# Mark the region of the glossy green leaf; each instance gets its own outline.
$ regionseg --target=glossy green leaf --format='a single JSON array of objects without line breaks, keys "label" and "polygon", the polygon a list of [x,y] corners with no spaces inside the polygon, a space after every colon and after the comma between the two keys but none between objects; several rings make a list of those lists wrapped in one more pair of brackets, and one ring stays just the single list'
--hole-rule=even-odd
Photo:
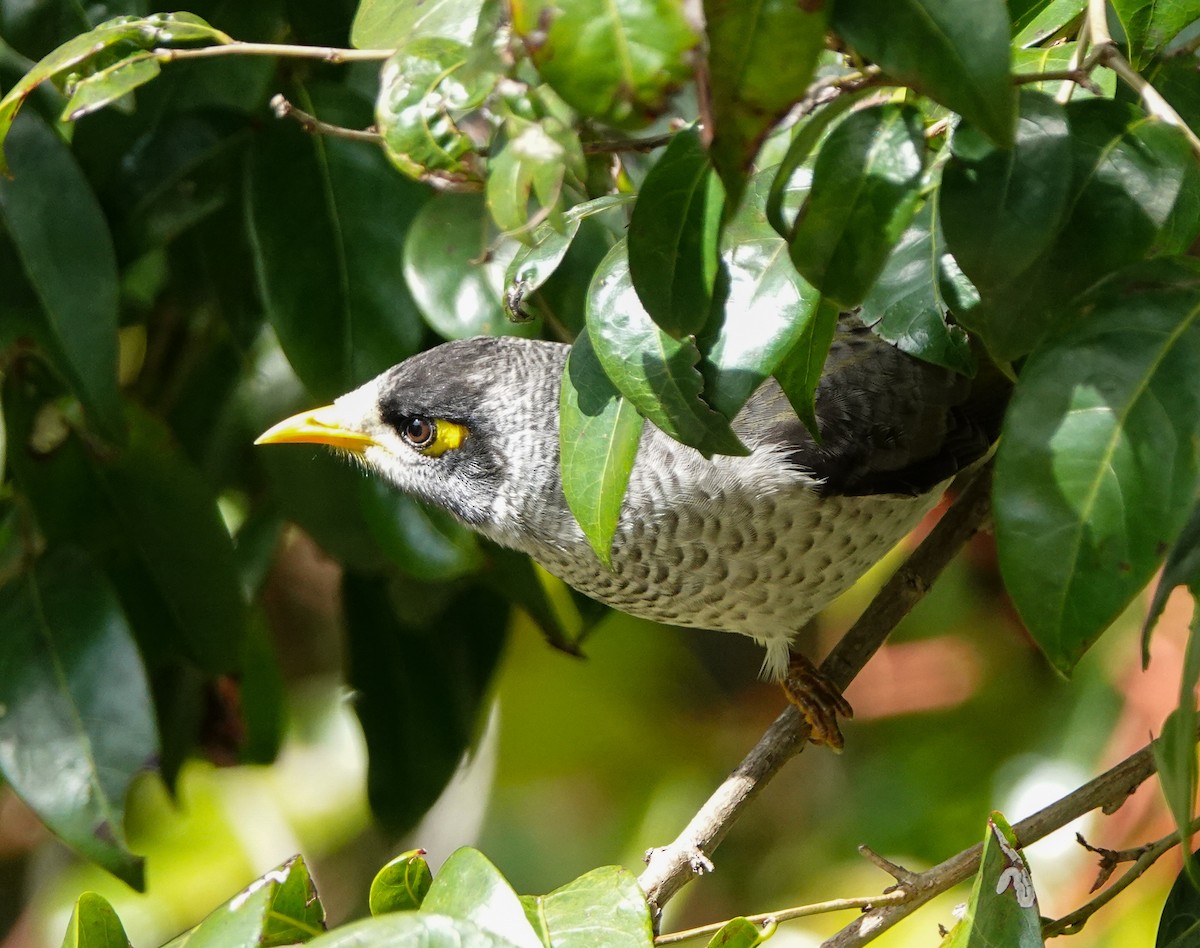
[{"label": "glossy green leaf", "polygon": [[876,283],[863,302],[859,317],[880,336],[909,354],[967,375],[973,375],[976,366],[967,335],[960,327],[947,324],[946,317],[957,301],[971,297],[976,291],[949,254],[932,199],[923,206],[890,255]]},{"label": "glossy green leaf", "polygon": [[45,344],[51,348],[51,357],[69,383],[99,431],[109,438],[118,438],[124,430],[117,381],[117,323],[118,281],[115,255],[108,225],[94,193],[63,140],[34,115],[27,115],[13,128],[7,142],[14,177],[9,180],[0,175],[0,220],[7,229],[41,305],[45,326]]},{"label": "glossy green leaf", "polygon": [[1023,4],[1024,10],[1013,11],[1011,1],[1009,5],[1012,15],[1013,47],[1018,48],[1038,46],[1045,40],[1061,31],[1078,18],[1082,18],[1088,0],[1043,0],[1043,2]]},{"label": "glossy green leaf", "polygon": [[464,846],[451,854],[439,870],[422,904],[422,911],[472,922],[486,932],[520,948],[542,948],[542,943],[527,919],[521,901],[498,869],[480,851]]},{"label": "glossy green leaf", "polygon": [[98,110],[130,93],[159,75],[160,67],[157,58],[152,53],[141,53],[121,60],[81,80],[75,86],[60,119],[65,122],[75,121]]},{"label": "glossy green leaf", "polygon": [[678,132],[642,184],[630,221],[627,240],[629,270],[635,291],[647,313],[663,331],[678,339],[698,331],[708,318],[716,267],[720,197],[711,186],[711,167],[698,130],[694,127]]},{"label": "glossy green leaf", "polygon": [[427,37],[404,45],[384,65],[380,79],[380,91],[376,101],[375,119],[388,159],[405,174],[418,180],[431,177],[461,189],[466,183],[483,181],[483,171],[474,140],[458,126],[458,120],[481,102],[497,79],[494,75],[471,68],[469,47],[447,38]]},{"label": "glossy green leaf", "polygon": [[376,948],[384,944],[390,948],[519,948],[520,944],[494,934],[467,920],[430,913],[393,913],[344,925],[310,942],[311,948]]},{"label": "glossy green leaf", "polygon": [[542,934],[547,943],[557,948],[589,948],[600,944],[614,948],[649,948],[653,943],[653,932],[648,904],[632,873],[620,866],[608,866],[595,869],[546,895],[522,898],[526,914]]},{"label": "glossy green leaf", "polygon": [[753,948],[763,943],[773,935],[778,925],[773,920],[761,926],[744,917],[739,917],[730,920],[718,931],[708,943],[707,948]]},{"label": "glossy green leaf", "polygon": [[1033,637],[1056,666],[1066,673],[1149,580],[1189,517],[1198,484],[1200,393],[1192,383],[1200,355],[1200,294],[1195,273],[1181,266],[1152,283],[1144,276],[1131,276],[1124,290],[1120,283],[1093,301],[1087,318],[1028,359],[1010,407],[997,457],[995,515],[1001,570],[1008,590]]},{"label": "glossy green leaf", "polygon": [[324,911],[302,857],[296,856],[262,876],[208,916],[195,928],[177,941],[181,948],[232,948],[238,946],[273,948],[306,942],[323,933],[325,928]]},{"label": "glossy green leaf", "polygon": [[802,333],[776,368],[773,374],[799,417],[814,437],[820,437],[815,411],[815,394],[836,330],[839,317],[838,307],[823,299],[813,314],[805,323]]},{"label": "glossy green leaf", "polygon": [[546,118],[539,122],[509,120],[510,137],[498,155],[489,162],[486,190],[487,202],[494,220],[502,231],[519,233],[526,240],[525,232],[531,230],[533,222],[539,221],[552,212],[558,214],[564,183],[569,173],[578,179],[584,172],[584,159],[578,136],[574,130],[551,118]]},{"label": "glossy green leaf", "polygon": [[413,296],[425,320],[436,332],[448,339],[466,338],[476,335],[533,335],[537,330],[535,324],[514,324],[506,318],[502,301],[505,273],[519,246],[515,240],[501,238],[490,219],[482,196],[442,194],[427,202],[413,222],[404,250],[404,273]]},{"label": "glossy green leaf", "polygon": [[[143,49],[183,42],[205,41],[219,44],[231,42],[231,38],[208,25],[204,20],[190,13],[167,13],[144,17],[120,16],[101,24],[92,30],[74,37],[45,56],[0,99],[0,145],[4,145],[14,118],[25,100],[37,86],[48,79],[57,79],[74,68],[82,71],[88,61],[119,44],[130,43]],[[5,158],[4,148],[0,146],[0,178],[8,174],[10,170]]]},{"label": "glossy green leaf", "polygon": [[642,434],[643,420],[633,405],[623,397],[605,374],[586,331],[575,340],[564,371],[560,405],[560,459],[563,490],[573,515],[603,563],[611,564],[611,547],[627,485]]},{"label": "glossy green leaf", "polygon": [[115,591],[86,555],[72,547],[61,547],[39,559],[32,569],[0,589],[0,703],[0,769],[5,781],[64,842],[140,891],[143,886],[143,860],[128,851],[124,841],[125,795],[137,774],[154,766],[159,747],[145,672]]},{"label": "glossy green leaf", "polygon": [[[344,576],[342,600],[347,630],[347,680],[356,693],[355,707],[368,748],[367,791],[372,810],[383,825],[398,832],[410,829],[440,795],[478,731],[479,717],[504,643],[509,610],[504,599],[484,588],[456,589],[441,608],[436,597],[418,614],[411,614],[407,580],[391,591],[384,580],[348,571]],[[421,597],[429,598],[434,591],[424,586]]]},{"label": "glossy green leaf", "polygon": [[860,54],[878,64],[888,76],[913,88],[963,116],[1001,147],[1011,146],[1016,112],[1015,93],[1010,80],[1009,23],[1004,0],[858,0],[833,6],[832,28]]},{"label": "glossy green leaf", "polygon": [[908,225],[917,206],[923,165],[924,139],[920,115],[914,108],[888,105],[856,111],[834,129],[817,156],[810,194],[789,242],[792,261],[805,279],[845,309],[861,302],[882,269],[893,246]]},{"label": "glossy green leaf", "polygon": [[388,862],[376,875],[371,883],[369,895],[369,906],[371,914],[376,916],[391,912],[419,910],[432,882],[432,875],[425,857],[425,850],[416,849],[403,853]]},{"label": "glossy green leaf", "polygon": [[677,0],[628,0],[619,4],[596,0],[516,0],[511,4],[514,27],[542,76],[567,103],[585,115],[609,124],[628,126],[643,125],[665,109],[669,95],[691,75],[690,53],[698,41]]},{"label": "glossy green leaf", "polygon": [[708,47],[708,73],[712,136],[709,150],[713,164],[724,183],[731,209],[738,206],[746,181],[746,173],[768,131],[806,91],[824,44],[829,4],[798,4],[789,0],[706,0],[704,7]]},{"label": "glossy green leaf", "polygon": [[966,914],[942,943],[943,948],[1042,948],[1041,921],[1029,867],[1011,828],[999,813],[994,812],[988,822],[984,840],[980,866],[976,874]]},{"label": "glossy green leaf", "polygon": [[693,342],[673,339],[656,326],[642,307],[633,288],[623,242],[612,249],[596,271],[589,294],[587,316],[588,337],[607,376],[640,413],[677,440],[696,448],[706,455],[746,453],[730,427],[728,419],[711,408],[702,397],[703,379],[697,367],[701,355]]},{"label": "glossy green leaf", "polygon": [[[1155,948],[1192,948],[1200,937],[1200,892],[1185,869],[1179,873],[1166,898],[1158,926]],[[1193,861],[1200,857],[1200,853],[1192,852]]]},{"label": "glossy green leaf", "polygon": [[470,43],[479,20],[483,0],[362,0],[357,7],[351,31],[351,42],[356,47],[382,49],[397,48],[415,39],[431,36],[448,38],[463,43]]},{"label": "glossy green leaf", "polygon": [[1113,0],[1112,6],[1125,33],[1131,63],[1136,68],[1141,68],[1163,49],[1183,28],[1200,18],[1200,8],[1190,0]]},{"label": "glossy green leaf", "polygon": [[93,892],[85,892],[76,901],[61,948],[129,948],[129,941],[117,913],[103,896]]},{"label": "glossy green leaf", "polygon": [[783,358],[795,346],[816,311],[821,294],[798,274],[787,253],[787,244],[766,221],[767,192],[774,173],[769,170],[752,178],[745,198],[734,217],[726,224],[722,236],[721,265],[717,286],[721,309],[712,314],[698,342],[705,358],[701,368],[705,381],[705,400],[726,417],[734,418],[761,382],[773,373]]},{"label": "glossy green leaf", "polygon": [[[422,328],[399,267],[413,217],[424,197],[424,190],[396,175],[378,152],[359,143],[323,136],[308,136],[292,123],[273,123],[256,135],[249,159],[246,185],[249,228],[258,278],[267,313],[290,363],[315,397],[330,401],[415,352]],[[338,124],[366,124],[365,102],[342,88],[316,87],[305,107]]]}]

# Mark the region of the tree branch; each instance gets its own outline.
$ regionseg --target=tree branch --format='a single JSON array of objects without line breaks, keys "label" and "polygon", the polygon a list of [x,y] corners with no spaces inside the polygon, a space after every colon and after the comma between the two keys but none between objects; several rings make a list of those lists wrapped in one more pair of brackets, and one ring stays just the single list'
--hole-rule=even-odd
[{"label": "tree branch", "polygon": [[[708,854],[714,850],[749,803],[786,762],[803,750],[811,730],[796,709],[790,706],[779,715],[741,763],[704,804],[673,843],[647,852],[647,867],[638,880],[656,914],[691,879],[712,869]],[[887,583],[822,664],[822,674],[843,692],[901,619],[917,604],[943,569],[984,522],[990,508],[991,462],[978,470],[956,500],[906,562]]]},{"label": "tree branch", "polygon": [[270,106],[278,119],[289,118],[296,120],[305,131],[311,134],[319,134],[379,145],[382,140],[381,135],[373,129],[357,130],[329,124],[298,108],[281,94],[276,94],[270,101]]},{"label": "tree branch", "polygon": [[157,48],[152,52],[161,64],[179,60],[238,55],[313,59],[333,64],[362,61],[378,61],[388,59],[396,50],[372,49],[353,49],[330,47],[233,41],[225,44],[191,48]]}]

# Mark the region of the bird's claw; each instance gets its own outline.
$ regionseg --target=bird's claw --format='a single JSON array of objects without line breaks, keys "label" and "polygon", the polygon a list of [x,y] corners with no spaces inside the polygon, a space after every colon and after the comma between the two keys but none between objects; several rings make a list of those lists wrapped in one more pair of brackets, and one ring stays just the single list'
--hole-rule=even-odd
[{"label": "bird's claw", "polygon": [[811,728],[810,742],[827,745],[837,753],[844,748],[844,739],[838,723],[838,717],[853,718],[853,709],[834,684],[819,671],[806,657],[794,653],[787,674],[781,681],[785,696],[801,713]]}]

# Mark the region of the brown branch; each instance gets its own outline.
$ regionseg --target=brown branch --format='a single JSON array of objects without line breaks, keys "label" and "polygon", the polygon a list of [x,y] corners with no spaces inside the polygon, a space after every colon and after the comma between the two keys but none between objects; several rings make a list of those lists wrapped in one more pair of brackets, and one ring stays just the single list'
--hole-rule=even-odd
[{"label": "brown branch", "polygon": [[1095,81],[1091,79],[1089,70],[1078,67],[1059,70],[1050,70],[1037,73],[1025,74],[1013,74],[1012,79],[1013,84],[1018,85],[1030,84],[1047,81],[1065,81],[1074,83],[1086,89],[1096,95],[1102,95],[1102,89]]},{"label": "brown branch", "polygon": [[[803,750],[811,729],[794,707],[789,707],[780,714],[741,763],[704,804],[673,843],[647,852],[647,867],[638,880],[656,914],[691,879],[712,869],[708,854],[714,850],[749,803],[786,762]],[[990,508],[991,463],[980,469],[926,538],[868,606],[865,612],[834,648],[821,667],[823,675],[843,692],[901,619],[918,603],[935,579],[985,520]]]},{"label": "brown branch", "polygon": [[628,139],[600,140],[582,143],[582,148],[585,154],[606,154],[628,152],[648,152],[668,144],[678,132],[670,131],[659,135],[641,139]]},{"label": "brown branch", "polygon": [[160,64],[185,59],[209,58],[233,55],[256,56],[266,56],[313,59],[332,64],[365,61],[379,61],[389,58],[396,50],[372,49],[352,49],[329,47],[232,41],[218,45],[190,48],[158,48],[151,51]]},{"label": "brown branch", "polygon": [[294,105],[281,94],[276,94],[269,103],[276,117],[280,119],[289,118],[296,120],[305,131],[311,134],[318,134],[350,140],[370,143],[378,145],[382,140],[381,135],[373,129],[361,130],[351,129],[326,123]]}]

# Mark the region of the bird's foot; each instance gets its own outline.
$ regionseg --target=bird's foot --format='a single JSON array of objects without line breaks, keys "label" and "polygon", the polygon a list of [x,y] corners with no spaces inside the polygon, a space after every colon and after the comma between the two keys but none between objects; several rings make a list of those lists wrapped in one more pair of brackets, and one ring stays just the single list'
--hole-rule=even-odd
[{"label": "bird's foot", "polygon": [[844,746],[844,739],[838,723],[838,717],[853,718],[853,709],[837,688],[809,659],[797,653],[793,653],[787,674],[780,682],[788,700],[799,710],[811,728],[810,742],[827,745],[836,752],[840,752]]}]

